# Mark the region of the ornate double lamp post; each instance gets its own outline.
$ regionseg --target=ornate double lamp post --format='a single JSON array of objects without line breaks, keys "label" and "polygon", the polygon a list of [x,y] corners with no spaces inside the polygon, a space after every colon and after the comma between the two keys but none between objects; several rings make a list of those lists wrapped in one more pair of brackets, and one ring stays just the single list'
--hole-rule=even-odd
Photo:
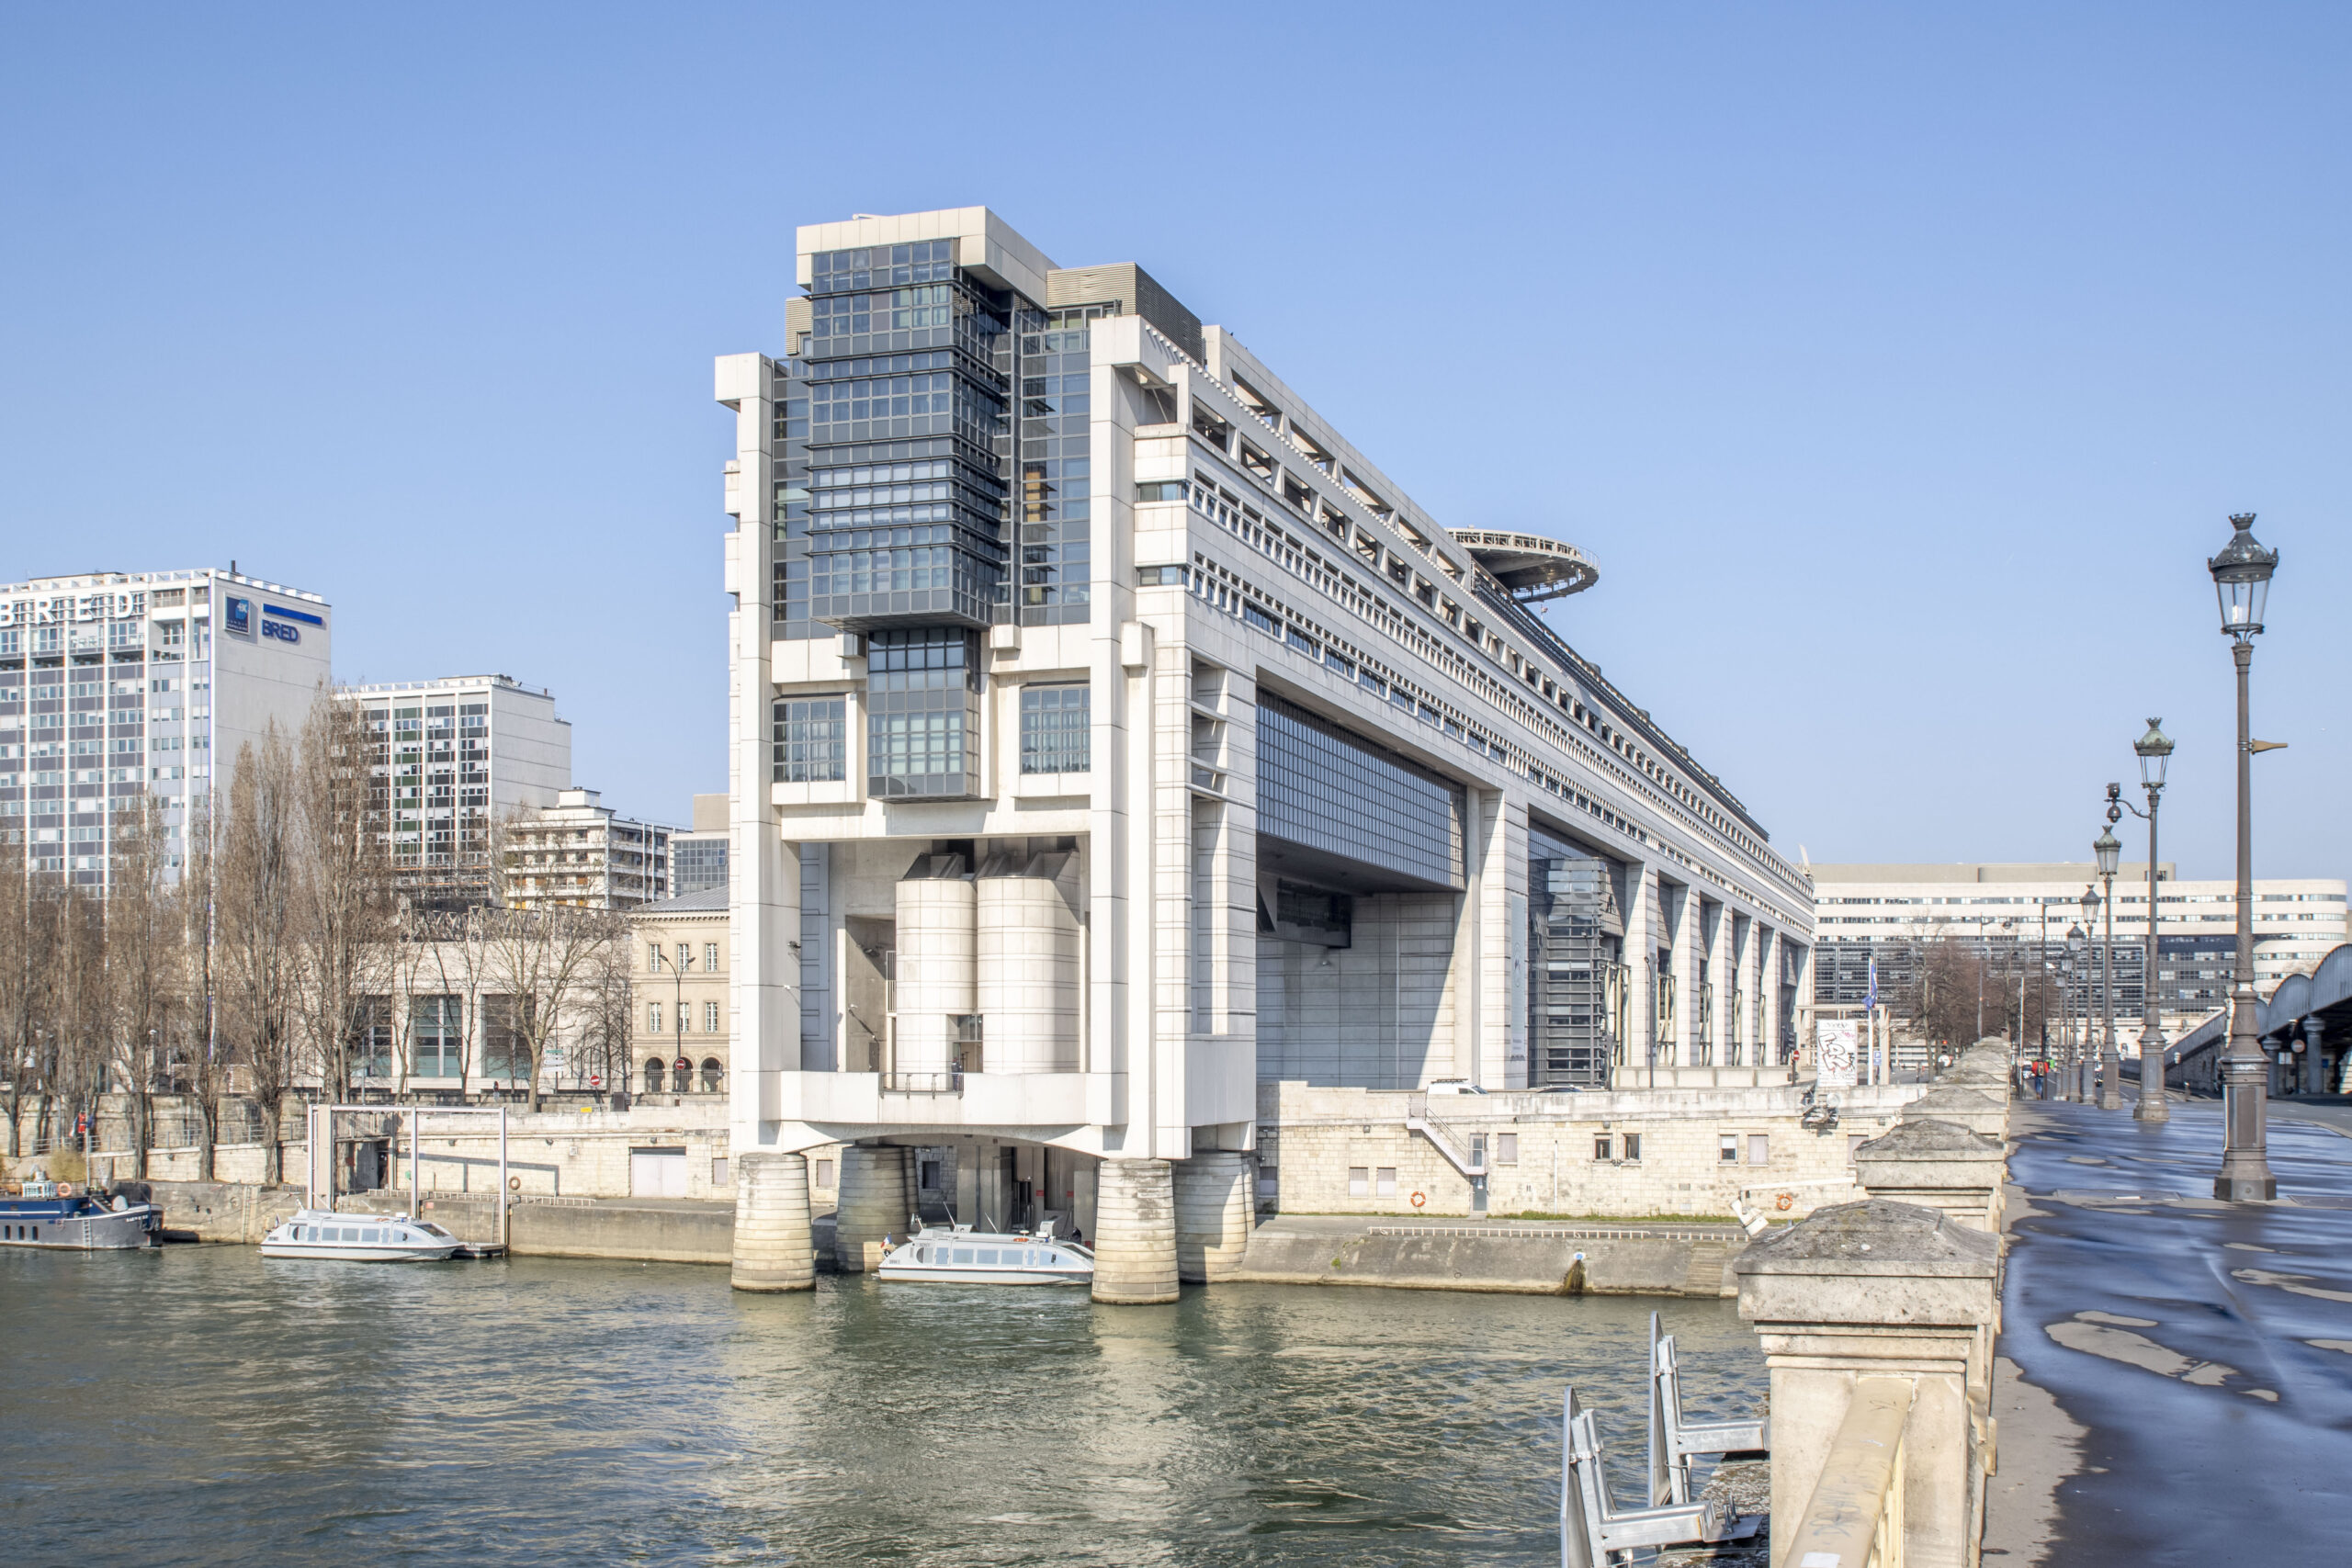
[{"label": "ornate double lamp post", "polygon": [[2207,564],[2216,588],[2223,634],[2232,637],[2237,694],[2237,841],[2236,954],[2229,1041],[2222,1065],[2224,1100],[2225,1147],[2214,1190],[2222,1201],[2270,1201],[2276,1198],[2276,1180],[2266,1160],[2266,1062],[2260,1050],[2253,957],[2250,761],[2255,747],[2250,732],[2249,675],[2254,637],[2261,632],[2267,589],[2278,561],[2278,552],[2260,546],[2251,533],[2254,513],[2232,514],[2233,538]]},{"label": "ornate double lamp post", "polygon": [[[2114,1030],[2113,1004],[2112,887],[2119,867],[2120,845],[2112,831],[2112,824],[2121,815],[2116,800],[2120,786],[2109,784],[2109,823],[2093,844],[2098,873],[2104,886],[2103,934],[2101,938],[2100,986],[2102,1030],[2098,1070],[2098,1103],[2102,1109],[2112,1110],[2120,1108],[2120,1061]],[[2091,1096],[2086,1084],[2084,1099]]]},{"label": "ornate double lamp post", "polygon": [[2150,717],[2148,732],[2134,743],[2148,807],[2144,814],[2132,807],[2134,814],[2143,816],[2148,823],[2147,907],[2143,994],[2143,1025],[2140,1042],[2140,1093],[2134,1118],[2151,1123],[2169,1121],[2169,1105],[2165,1088],[2165,1056],[2166,1043],[2160,1024],[2158,981],[2159,973],[2158,876],[2158,809],[2173,741],[2160,731],[2161,718]]}]

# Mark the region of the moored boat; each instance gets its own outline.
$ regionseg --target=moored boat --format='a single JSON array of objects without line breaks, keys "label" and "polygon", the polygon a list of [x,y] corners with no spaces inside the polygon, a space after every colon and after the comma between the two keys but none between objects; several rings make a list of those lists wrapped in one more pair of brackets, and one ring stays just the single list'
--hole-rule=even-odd
[{"label": "moored boat", "polygon": [[1001,1285],[1091,1284],[1095,1258],[1090,1249],[1073,1241],[1054,1239],[1050,1234],[978,1232],[967,1224],[941,1227],[926,1224],[913,1237],[886,1253],[877,1273],[884,1280]]},{"label": "moored boat", "polygon": [[119,1194],[108,1201],[67,1183],[38,1179],[24,1182],[20,1195],[0,1196],[0,1247],[68,1250],[122,1250],[150,1248],[160,1246],[161,1210],[153,1203],[133,1202]]},{"label": "moored boat", "polygon": [[401,1215],[341,1213],[327,1210],[303,1209],[268,1232],[260,1246],[263,1258],[384,1262],[446,1260],[462,1250],[464,1243],[434,1223]]}]

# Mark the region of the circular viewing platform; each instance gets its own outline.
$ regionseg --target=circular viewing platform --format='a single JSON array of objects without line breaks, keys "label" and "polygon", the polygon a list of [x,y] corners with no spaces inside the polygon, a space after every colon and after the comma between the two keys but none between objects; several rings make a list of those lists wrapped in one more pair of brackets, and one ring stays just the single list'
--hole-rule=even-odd
[{"label": "circular viewing platform", "polygon": [[1476,562],[1519,602],[1537,603],[1581,592],[1597,582],[1598,570],[1573,547],[1560,541],[1531,534],[1469,529],[1448,530],[1454,540],[1469,549]]}]

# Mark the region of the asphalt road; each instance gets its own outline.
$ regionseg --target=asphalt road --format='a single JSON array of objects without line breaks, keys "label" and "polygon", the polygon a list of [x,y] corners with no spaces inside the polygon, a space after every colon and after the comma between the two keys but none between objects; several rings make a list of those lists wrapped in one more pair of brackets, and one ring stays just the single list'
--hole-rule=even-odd
[{"label": "asphalt road", "polygon": [[1987,1507],[1986,1561],[2004,1565],[2291,1564],[2352,1562],[2352,1143],[2333,1128],[2352,1125],[2352,1107],[2280,1106],[2271,1126],[2269,1154],[2283,1201],[2266,1205],[2222,1205],[2209,1196],[2222,1139],[2218,1105],[2177,1102],[2172,1122],[2155,1128],[2089,1106],[2018,1101],[2013,1115],[2008,1255],[1995,1394],[1999,1461]]}]

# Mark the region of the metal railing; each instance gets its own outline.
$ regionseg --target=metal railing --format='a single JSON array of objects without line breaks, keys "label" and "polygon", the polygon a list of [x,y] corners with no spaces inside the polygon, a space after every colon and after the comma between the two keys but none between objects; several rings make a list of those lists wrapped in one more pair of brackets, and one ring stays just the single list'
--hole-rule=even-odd
[{"label": "metal railing", "polygon": [[911,1095],[960,1095],[963,1091],[965,1074],[960,1066],[938,1070],[894,1070],[880,1074],[880,1089],[882,1092]]}]

